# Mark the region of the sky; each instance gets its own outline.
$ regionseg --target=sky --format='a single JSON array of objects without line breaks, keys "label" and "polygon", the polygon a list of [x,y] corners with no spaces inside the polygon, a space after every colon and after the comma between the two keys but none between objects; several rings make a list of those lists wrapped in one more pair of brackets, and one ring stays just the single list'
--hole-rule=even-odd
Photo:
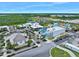
[{"label": "sky", "polygon": [[79,13],[79,2],[0,2],[0,13]]}]

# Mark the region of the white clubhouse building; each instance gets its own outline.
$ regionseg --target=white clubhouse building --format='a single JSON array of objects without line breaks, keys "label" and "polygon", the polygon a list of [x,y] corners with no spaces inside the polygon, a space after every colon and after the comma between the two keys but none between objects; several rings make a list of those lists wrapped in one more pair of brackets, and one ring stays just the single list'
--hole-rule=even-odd
[{"label": "white clubhouse building", "polygon": [[51,27],[46,29],[45,32],[40,32],[41,35],[44,35],[48,37],[54,37],[61,34],[65,32],[65,28],[60,27],[58,26],[54,26],[56,27]]}]

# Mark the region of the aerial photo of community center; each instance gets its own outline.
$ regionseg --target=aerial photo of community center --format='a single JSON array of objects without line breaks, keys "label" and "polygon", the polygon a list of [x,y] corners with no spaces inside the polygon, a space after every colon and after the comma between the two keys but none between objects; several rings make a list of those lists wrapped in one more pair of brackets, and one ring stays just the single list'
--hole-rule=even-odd
[{"label": "aerial photo of community center", "polygon": [[0,2],[0,57],[79,57],[79,2]]}]

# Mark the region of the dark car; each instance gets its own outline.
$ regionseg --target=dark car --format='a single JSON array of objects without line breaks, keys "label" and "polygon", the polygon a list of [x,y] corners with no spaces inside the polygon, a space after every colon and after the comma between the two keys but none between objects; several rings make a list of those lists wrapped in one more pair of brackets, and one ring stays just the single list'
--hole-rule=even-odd
[{"label": "dark car", "polygon": [[62,40],[62,38],[58,38],[60,39],[54,40],[54,42],[58,42],[58,41]]},{"label": "dark car", "polygon": [[58,42],[60,40],[54,40],[54,42]]}]

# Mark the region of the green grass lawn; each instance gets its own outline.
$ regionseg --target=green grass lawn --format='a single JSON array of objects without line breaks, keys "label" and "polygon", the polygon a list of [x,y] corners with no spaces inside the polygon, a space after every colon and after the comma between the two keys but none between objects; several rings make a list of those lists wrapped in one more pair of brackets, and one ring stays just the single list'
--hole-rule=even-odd
[{"label": "green grass lawn", "polygon": [[51,51],[51,55],[54,57],[70,57],[70,56],[67,52],[62,50],[58,48],[53,48]]}]

